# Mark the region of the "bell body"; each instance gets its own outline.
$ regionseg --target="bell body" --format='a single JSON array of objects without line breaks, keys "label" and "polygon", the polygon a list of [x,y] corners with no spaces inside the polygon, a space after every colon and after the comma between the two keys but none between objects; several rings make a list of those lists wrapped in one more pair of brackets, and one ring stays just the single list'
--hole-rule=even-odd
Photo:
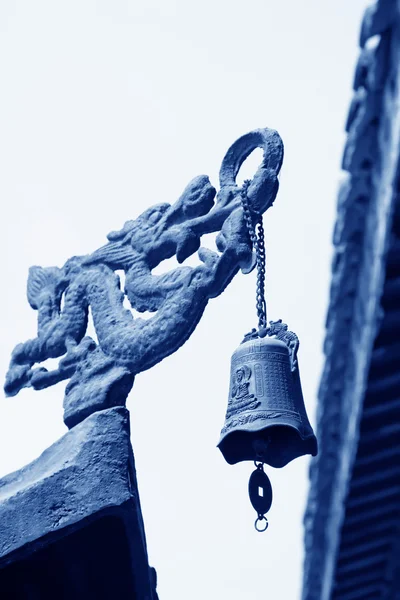
[{"label": "bell body", "polygon": [[283,341],[270,337],[247,340],[232,355],[230,389],[226,419],[218,446],[229,464],[247,460],[261,461],[274,467],[282,467],[295,458],[306,454],[317,455],[317,441],[307,417],[301,387],[297,360],[293,370],[288,346]]}]

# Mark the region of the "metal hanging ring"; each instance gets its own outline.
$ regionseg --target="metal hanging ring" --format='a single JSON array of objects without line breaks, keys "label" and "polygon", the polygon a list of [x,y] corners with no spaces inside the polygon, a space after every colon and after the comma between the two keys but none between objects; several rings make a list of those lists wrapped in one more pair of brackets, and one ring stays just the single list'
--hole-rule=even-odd
[{"label": "metal hanging ring", "polygon": [[[255,521],[254,526],[257,532],[265,532],[269,525],[267,518],[263,515],[259,515]],[[262,528],[261,529],[258,525],[258,523],[263,521],[264,519],[265,521],[265,526]]]},{"label": "metal hanging ring", "polygon": [[228,150],[222,162],[219,175],[220,187],[229,186],[236,186],[236,178],[241,166],[246,159],[257,147],[262,148],[263,152],[263,158],[258,170],[265,169],[273,169],[278,175],[283,161],[283,143],[278,133],[274,130],[266,128],[251,131],[238,139],[234,143]]}]

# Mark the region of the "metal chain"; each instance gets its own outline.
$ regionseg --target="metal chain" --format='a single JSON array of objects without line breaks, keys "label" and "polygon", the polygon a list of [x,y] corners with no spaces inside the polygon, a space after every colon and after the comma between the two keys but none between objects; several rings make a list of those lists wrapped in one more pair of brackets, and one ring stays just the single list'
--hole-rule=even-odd
[{"label": "metal chain", "polygon": [[266,334],[267,328],[267,313],[265,297],[265,265],[266,261],[264,232],[262,215],[258,215],[257,226],[257,232],[253,224],[252,212],[249,206],[247,191],[251,181],[246,179],[243,184],[241,191],[241,200],[246,224],[253,247],[256,253],[257,276],[256,295],[256,305],[258,320],[259,335],[263,338]]}]

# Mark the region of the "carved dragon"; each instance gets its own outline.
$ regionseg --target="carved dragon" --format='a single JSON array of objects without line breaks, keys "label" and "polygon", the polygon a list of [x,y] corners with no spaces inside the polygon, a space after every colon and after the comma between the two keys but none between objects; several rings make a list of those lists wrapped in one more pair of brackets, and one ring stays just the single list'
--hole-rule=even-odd
[{"label": "carved dragon", "polygon": [[[23,387],[44,388],[66,379],[70,379],[66,388],[64,402],[66,424],[71,427],[96,410],[124,403],[137,373],[150,368],[184,344],[196,327],[209,300],[221,294],[240,268],[245,272],[251,272],[255,262],[251,243],[244,220],[239,187],[236,183],[236,176],[244,160],[257,147],[263,148],[263,159],[247,190],[248,201],[255,220],[273,204],[278,188],[278,174],[283,160],[283,145],[277,131],[259,128],[238,139],[228,150],[220,169],[220,189],[218,194],[205,174],[194,178],[174,204],[158,204],[146,210],[137,219],[126,222],[121,230],[108,234],[108,243],[88,256],[70,258],[63,267],[30,267],[27,291],[29,305],[38,312],[38,337],[17,345],[13,351],[5,385],[5,393],[10,396],[16,395]],[[175,256],[179,264],[197,251],[202,264],[195,267],[181,266],[162,275],[156,275],[151,272],[164,260]],[[217,253],[201,246],[201,235],[219,231],[216,239]],[[149,311],[155,314],[149,319],[136,318],[123,305],[125,294],[133,308],[140,312]],[[92,313],[98,343],[86,335],[89,306]],[[50,371],[34,364],[62,356],[57,369]],[[118,273],[118,269],[125,272],[125,286],[122,292]]]}]

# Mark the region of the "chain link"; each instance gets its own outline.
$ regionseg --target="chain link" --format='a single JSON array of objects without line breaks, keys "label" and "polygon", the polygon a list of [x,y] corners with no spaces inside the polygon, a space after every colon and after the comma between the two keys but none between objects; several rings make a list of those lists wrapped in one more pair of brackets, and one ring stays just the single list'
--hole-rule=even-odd
[{"label": "chain link", "polygon": [[257,224],[257,232],[253,224],[252,212],[249,206],[247,191],[251,181],[246,179],[243,184],[241,191],[241,200],[246,224],[253,247],[256,253],[257,278],[256,293],[256,308],[257,312],[259,333],[265,336],[267,327],[267,313],[265,297],[265,267],[266,261],[264,232],[262,215],[258,215]]}]

